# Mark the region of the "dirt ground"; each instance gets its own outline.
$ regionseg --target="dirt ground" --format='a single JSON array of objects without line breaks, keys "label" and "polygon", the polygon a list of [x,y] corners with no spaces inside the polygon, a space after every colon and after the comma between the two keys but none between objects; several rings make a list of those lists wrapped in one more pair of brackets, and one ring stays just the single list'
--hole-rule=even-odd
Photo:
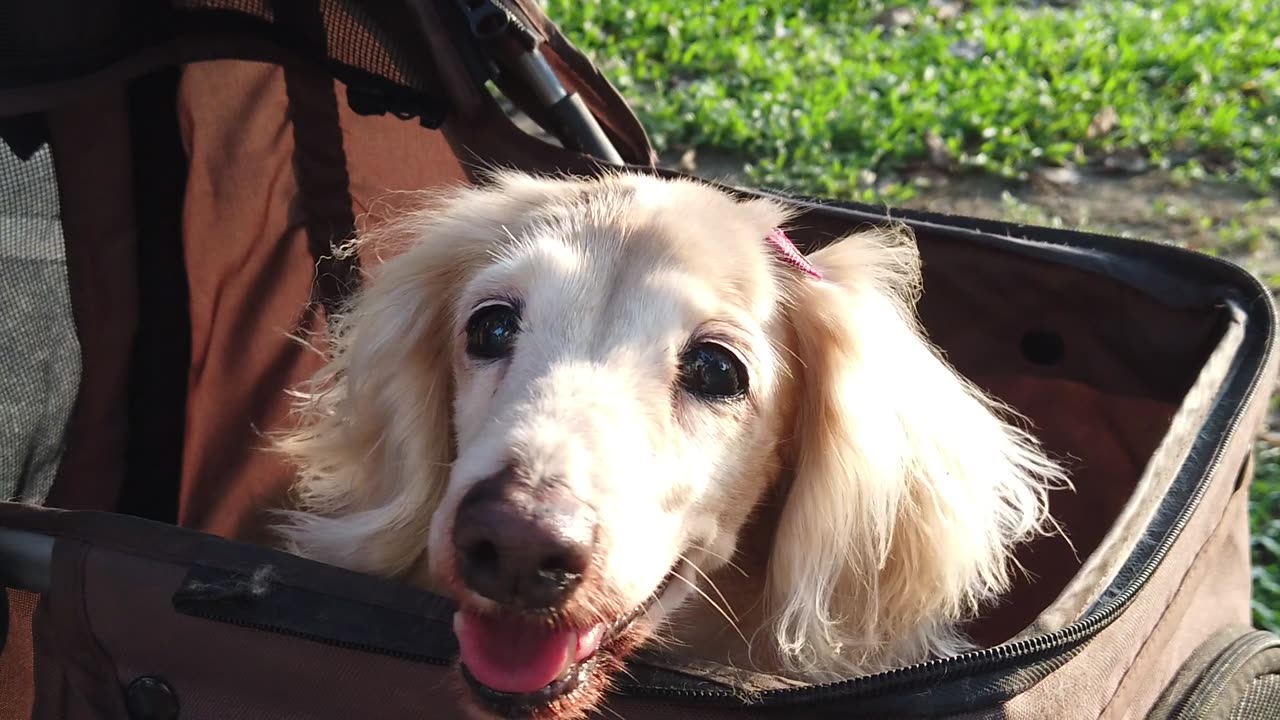
[{"label": "dirt ground", "polygon": [[[1170,243],[1215,254],[1239,264],[1260,277],[1280,296],[1280,198],[1262,197],[1244,188],[1206,181],[1183,183],[1167,172],[1155,171],[1120,176],[1056,168],[1034,173],[1028,183],[1009,183],[987,177],[954,177],[933,171],[919,175],[928,185],[900,206],[954,214],[1084,230]],[[685,149],[663,153],[661,163],[701,177],[744,185],[743,158]],[[550,142],[556,142],[507,101],[498,97],[514,121],[525,130]]]},{"label": "dirt ground", "polygon": [[[1181,182],[1166,172],[1155,171],[1136,175],[1120,176],[1052,169],[1034,174],[1028,183],[1009,183],[987,177],[953,177],[934,172],[921,177],[928,184],[899,206],[967,216],[1009,220],[1023,223],[1079,229],[1169,243],[1215,254],[1237,263],[1264,279],[1275,293],[1280,291],[1280,202],[1239,187],[1205,181],[1191,183]],[[742,160],[687,152],[665,154],[663,163],[700,176],[735,183],[743,183]]]}]

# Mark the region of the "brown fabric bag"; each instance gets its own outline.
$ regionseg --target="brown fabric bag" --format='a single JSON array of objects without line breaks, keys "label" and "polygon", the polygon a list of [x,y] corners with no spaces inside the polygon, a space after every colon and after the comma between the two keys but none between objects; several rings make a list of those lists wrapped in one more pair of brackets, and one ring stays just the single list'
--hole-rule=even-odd
[{"label": "brown fabric bag", "polygon": [[[591,175],[602,166],[588,155],[521,131],[477,80],[482,51],[501,59],[514,45],[477,40],[457,3],[193,1],[143,11],[132,4],[63,2],[26,10],[31,27],[61,27],[0,60],[0,131],[10,146],[47,145],[53,154],[75,334],[82,356],[76,403],[62,433],[62,462],[43,505],[0,503],[0,568],[9,620],[0,659],[0,718],[305,718],[458,716],[449,605],[437,596],[278,553],[268,547],[261,511],[283,501],[290,471],[262,449],[261,434],[285,421],[282,389],[314,371],[317,361],[285,333],[324,334],[325,308],[359,279],[352,268],[328,257],[332,243],[394,211],[394,191],[476,181],[483,165]],[[1053,510],[1075,546],[1053,537],[1028,547],[1018,558],[1032,576],[971,628],[986,650],[820,687],[783,686],[767,677],[642,652],[608,702],[626,718],[861,717],[1037,718],[1274,717],[1280,705],[1280,652],[1276,636],[1249,630],[1248,490],[1252,447],[1280,361],[1274,301],[1254,277],[1227,263],[1167,246],[975,219],[895,211],[915,231],[926,265],[921,311],[930,334],[962,372],[1030,418],[1052,453],[1070,457],[1077,494],[1058,494]],[[628,104],[529,0],[512,0],[491,6],[507,13],[515,48],[535,40],[563,84],[577,95],[624,161],[636,171],[665,174]],[[807,250],[885,217],[876,208],[791,197],[803,209],[795,239]],[[562,128],[563,117],[538,106],[537,93],[506,73],[494,84],[532,118]]]}]

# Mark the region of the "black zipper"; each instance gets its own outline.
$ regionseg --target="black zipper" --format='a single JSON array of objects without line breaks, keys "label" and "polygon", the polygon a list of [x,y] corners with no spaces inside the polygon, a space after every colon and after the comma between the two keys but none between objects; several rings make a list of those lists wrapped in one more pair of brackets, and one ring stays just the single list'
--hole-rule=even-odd
[{"label": "black zipper", "polygon": [[[1255,398],[1262,380],[1262,369],[1275,346],[1275,318],[1271,316],[1272,326],[1267,332],[1262,355],[1264,362],[1257,368],[1222,437],[1193,491],[1163,539],[1139,572],[1114,599],[1097,611],[1055,632],[995,647],[973,651],[950,657],[931,660],[877,674],[846,680],[807,686],[759,691],[757,697],[761,705],[803,702],[835,696],[866,695],[892,687],[901,690],[939,679],[943,671],[948,675],[970,675],[1047,654],[1056,656],[1088,641],[1118,617],[1157,570],[1197,509],[1208,487],[1206,480],[1217,470],[1242,421],[1244,408]],[[628,692],[653,697],[693,698],[718,698],[737,697],[730,691],[688,690],[670,687],[656,688],[636,687]],[[1221,259],[1179,247],[1153,244],[1164,251],[1183,254],[1216,264],[1238,277],[1244,274],[1255,291],[1265,296],[1269,293],[1258,279],[1234,265]],[[773,195],[828,207],[842,205],[776,191],[767,191]],[[1131,239],[1098,233],[1083,233],[1123,243],[1140,242]],[[1044,664],[1054,661],[1051,657],[1039,660]],[[971,232],[992,233],[976,229]]]}]

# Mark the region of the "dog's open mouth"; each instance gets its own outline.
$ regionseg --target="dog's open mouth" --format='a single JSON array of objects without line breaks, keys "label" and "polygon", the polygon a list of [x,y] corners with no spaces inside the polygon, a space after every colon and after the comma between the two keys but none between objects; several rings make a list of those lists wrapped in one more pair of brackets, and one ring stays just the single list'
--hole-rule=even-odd
[{"label": "dog's open mouth", "polygon": [[643,603],[611,624],[601,623],[585,629],[557,628],[532,620],[482,616],[461,610],[454,615],[454,630],[459,642],[461,672],[466,681],[484,702],[506,711],[519,710],[532,711],[550,704],[571,694],[582,685],[596,668],[600,654],[611,651],[628,629],[654,605],[681,569],[678,563]]}]

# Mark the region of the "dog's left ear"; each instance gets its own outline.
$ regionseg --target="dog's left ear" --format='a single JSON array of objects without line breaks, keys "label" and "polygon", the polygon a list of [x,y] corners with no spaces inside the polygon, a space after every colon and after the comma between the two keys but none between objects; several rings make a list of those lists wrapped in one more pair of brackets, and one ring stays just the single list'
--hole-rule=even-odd
[{"label": "dog's left ear", "polygon": [[327,363],[300,396],[295,426],[278,436],[275,446],[299,472],[293,491],[296,509],[280,512],[282,521],[276,528],[286,549],[309,558],[363,572],[394,576],[409,570],[424,549],[430,517],[445,490],[453,457],[452,416],[453,391],[449,352],[456,290],[489,253],[497,232],[485,224],[489,208],[504,201],[498,193],[461,192],[449,202],[405,214],[361,239],[374,247],[395,247],[401,254],[394,262],[383,263],[336,321],[328,342]]},{"label": "dog's left ear", "polygon": [[865,671],[924,654],[952,653],[965,646],[953,628],[982,602],[1006,590],[1011,581],[1011,551],[1015,543],[1041,529],[1047,518],[1046,488],[1063,477],[1030,436],[1001,420],[995,403],[954,371],[926,341],[913,312],[921,281],[920,260],[913,241],[904,231],[879,230],[849,237],[808,256],[823,279],[803,278],[791,293],[790,316],[797,344],[795,378],[800,387],[792,447],[794,472],[771,553],[768,590],[784,662],[795,670]]}]

